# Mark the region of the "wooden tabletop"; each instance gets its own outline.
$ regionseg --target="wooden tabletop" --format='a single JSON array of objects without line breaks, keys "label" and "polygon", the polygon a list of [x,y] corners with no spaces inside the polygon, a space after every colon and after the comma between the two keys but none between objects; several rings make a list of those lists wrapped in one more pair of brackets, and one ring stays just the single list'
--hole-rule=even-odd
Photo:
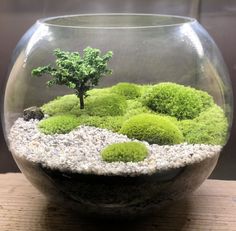
[{"label": "wooden tabletop", "polygon": [[47,202],[45,198],[28,182],[22,174],[17,174],[11,173],[9,174],[0,174],[0,231],[75,231],[127,231],[133,231],[176,230],[223,230],[227,231],[236,230],[236,181],[207,180],[195,193],[184,199],[175,203],[149,218],[126,222],[103,221],[85,220],[79,218],[77,214],[71,211]]}]

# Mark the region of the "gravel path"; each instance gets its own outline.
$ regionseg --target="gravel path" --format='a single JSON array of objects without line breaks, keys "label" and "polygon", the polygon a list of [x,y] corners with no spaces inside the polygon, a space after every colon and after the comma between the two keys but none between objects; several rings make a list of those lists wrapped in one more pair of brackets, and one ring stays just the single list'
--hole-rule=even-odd
[{"label": "gravel path", "polygon": [[100,154],[101,150],[108,145],[113,143],[131,141],[127,136],[111,132],[107,130],[88,126],[81,126],[67,134],[46,135],[40,132],[37,127],[38,121],[36,120],[25,121],[21,118],[18,118],[13,125],[9,134],[10,150],[16,155],[24,158],[35,163],[39,163],[46,167],[53,169],[63,170],[80,173],[93,173],[103,175],[129,175],[152,174],[164,170],[181,167],[187,165],[199,162],[207,158],[211,158],[219,153],[222,147],[218,145],[190,144],[185,143],[176,145],[168,145],[160,146],[156,144],[150,145],[146,142],[141,142],[146,145],[149,151],[148,157],[143,161],[136,163],[131,162],[127,163],[118,162],[108,163],[102,160]]}]

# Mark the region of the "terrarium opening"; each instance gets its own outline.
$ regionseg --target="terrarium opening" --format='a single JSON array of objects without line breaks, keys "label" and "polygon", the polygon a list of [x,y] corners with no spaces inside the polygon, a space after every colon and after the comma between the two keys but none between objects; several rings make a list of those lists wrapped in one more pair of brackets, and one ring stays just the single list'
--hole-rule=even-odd
[{"label": "terrarium opening", "polygon": [[81,15],[61,16],[48,18],[39,20],[39,23],[41,23],[52,26],[63,27],[86,28],[91,28],[116,29],[145,28],[156,27],[175,26],[193,22],[196,20],[188,17],[174,16],[167,15],[149,14],[150,15],[144,14],[95,14],[91,15],[87,14],[85,15]]}]

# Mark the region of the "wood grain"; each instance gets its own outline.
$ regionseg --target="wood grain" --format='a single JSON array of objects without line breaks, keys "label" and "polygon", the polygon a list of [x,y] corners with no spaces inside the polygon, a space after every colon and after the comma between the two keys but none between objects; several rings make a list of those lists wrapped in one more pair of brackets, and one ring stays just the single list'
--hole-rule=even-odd
[{"label": "wood grain", "polygon": [[0,174],[0,231],[75,231],[107,231],[121,231],[133,231],[176,230],[223,230],[227,231],[236,230],[236,181],[230,181],[208,180],[194,193],[187,198],[180,201],[176,202],[169,207],[162,210],[158,213],[149,218],[126,222],[116,221],[112,221],[86,220],[82,219],[74,212],[55,205],[50,203],[26,180],[22,174]]}]

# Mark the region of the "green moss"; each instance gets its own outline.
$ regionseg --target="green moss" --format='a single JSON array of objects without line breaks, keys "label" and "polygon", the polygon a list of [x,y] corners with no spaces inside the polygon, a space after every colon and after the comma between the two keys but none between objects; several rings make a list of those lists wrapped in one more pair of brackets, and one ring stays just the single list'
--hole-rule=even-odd
[{"label": "green moss", "polygon": [[192,120],[185,120],[179,121],[179,127],[181,131],[182,131],[185,138],[186,142],[191,143],[207,144],[218,145],[223,145],[226,143],[227,137],[228,123],[223,111],[219,106],[215,105],[203,112],[196,118]]},{"label": "green moss", "polygon": [[42,106],[41,108],[44,113],[52,116],[53,115],[65,113],[67,113],[74,107],[79,104],[79,100],[77,96],[74,94],[70,94],[72,95],[66,95],[61,97],[57,97],[57,98],[51,101],[50,101]]},{"label": "green moss", "polygon": [[123,96],[127,99],[133,99],[137,98],[141,96],[140,87],[138,85],[130,83],[125,82],[121,82],[111,88],[111,92]]},{"label": "green moss", "polygon": [[113,132],[118,132],[121,128],[125,120],[125,118],[121,116],[109,116],[105,117],[91,116],[80,116],[78,118],[81,124],[89,126],[93,126],[95,127],[107,129]]},{"label": "green moss", "polygon": [[143,106],[141,102],[137,100],[127,100],[127,109],[125,114],[125,118],[129,118],[135,115],[143,113],[147,113],[151,112],[147,107]]},{"label": "green moss", "polygon": [[166,114],[170,116],[173,116],[180,120],[187,119],[192,119],[196,117],[203,111],[213,105],[213,100],[211,96],[205,92],[181,85],[173,83],[165,83],[161,83],[155,86],[145,93],[142,99],[143,104],[150,108],[150,109],[154,111],[162,114]]},{"label": "green moss", "polygon": [[[79,109],[79,98],[74,94],[68,94],[70,95],[66,95],[62,96],[50,101],[42,106],[41,109],[44,113],[49,115],[51,116],[59,114],[69,113],[75,108]],[[87,94],[88,95],[86,100],[86,102],[88,98],[93,97],[93,98],[98,96],[105,95],[109,94],[111,88],[106,88],[102,89],[93,89],[88,91]],[[79,112],[77,112],[76,114],[84,114]],[[75,114],[73,112],[70,114]],[[86,114],[86,112],[84,113],[85,114]]]},{"label": "green moss", "polygon": [[79,122],[77,117],[72,115],[56,115],[40,121],[38,125],[38,126],[40,130],[41,131],[46,134],[63,134],[68,133],[79,125]]},{"label": "green moss", "polygon": [[81,124],[91,126],[107,129],[113,132],[119,132],[126,135],[130,138],[135,138],[139,140],[144,140],[150,143],[165,144],[175,144],[185,141],[189,143],[218,144],[222,145],[226,143],[227,136],[228,122],[222,109],[213,103],[213,99],[205,92],[173,83],[161,83],[152,87],[151,85],[135,85],[143,95],[142,98],[127,99],[126,101],[125,97],[111,92],[114,88],[95,89],[88,91],[88,96],[85,100],[85,109],[81,110],[79,107],[79,98],[75,95],[65,95],[49,102],[41,107],[44,113],[53,116],[38,122],[39,129],[46,134],[67,133]]},{"label": "green moss", "polygon": [[109,162],[114,162],[118,161],[125,162],[137,162],[142,161],[146,158],[148,154],[148,150],[144,144],[137,142],[122,142],[124,143],[120,143],[112,144],[103,149],[101,153],[102,157],[103,160]]},{"label": "green moss", "polygon": [[141,94],[142,95],[146,94],[146,92],[147,92],[154,86],[150,84],[145,84],[147,85],[139,85]]},{"label": "green moss", "polygon": [[89,96],[85,99],[85,108],[81,110],[78,105],[74,107],[71,111],[71,113],[77,115],[77,116],[81,115],[98,116],[102,117],[105,116],[119,116],[124,115],[126,110],[127,106],[126,100],[123,97],[116,94],[101,94],[103,95]]},{"label": "green moss", "polygon": [[140,114],[132,117],[124,123],[120,131],[120,133],[127,135],[130,138],[134,138],[140,140],[144,140],[152,144],[154,143],[162,145],[169,144],[177,144],[182,142],[183,140],[183,136],[181,132],[176,125],[169,120],[169,119],[162,116],[149,114],[145,113],[147,114]]},{"label": "green moss", "polygon": [[111,88],[107,88],[109,87],[105,88],[96,88],[88,91],[87,94],[89,96],[97,96],[106,94],[110,94],[111,92]]}]

